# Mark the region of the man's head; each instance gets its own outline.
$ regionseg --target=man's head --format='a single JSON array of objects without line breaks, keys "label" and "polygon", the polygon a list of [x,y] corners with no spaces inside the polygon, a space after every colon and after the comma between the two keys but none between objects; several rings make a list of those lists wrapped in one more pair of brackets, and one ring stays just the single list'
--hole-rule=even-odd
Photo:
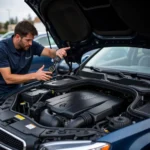
[{"label": "man's head", "polygon": [[38,34],[36,29],[30,22],[26,21],[22,21],[18,23],[15,28],[14,33],[15,43],[14,43],[16,48],[19,49],[28,50],[29,48],[32,44],[32,42],[34,38],[34,36]]}]

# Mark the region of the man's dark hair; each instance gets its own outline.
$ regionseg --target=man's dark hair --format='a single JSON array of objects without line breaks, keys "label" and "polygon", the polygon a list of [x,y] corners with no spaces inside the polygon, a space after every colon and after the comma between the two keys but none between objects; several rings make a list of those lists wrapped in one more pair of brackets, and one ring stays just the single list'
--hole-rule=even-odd
[{"label": "man's dark hair", "polygon": [[38,35],[38,33],[35,27],[34,28],[34,24],[33,26],[29,21],[23,21],[19,22],[16,26],[14,31],[14,35],[18,34],[22,37],[25,37],[28,33],[29,35],[29,33],[33,35],[33,36]]}]

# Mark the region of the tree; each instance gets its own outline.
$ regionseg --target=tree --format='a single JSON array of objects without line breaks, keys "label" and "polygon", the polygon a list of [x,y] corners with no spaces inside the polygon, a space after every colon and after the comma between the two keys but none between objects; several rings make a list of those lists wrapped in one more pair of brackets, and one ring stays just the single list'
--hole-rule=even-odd
[{"label": "tree", "polygon": [[17,16],[14,18],[10,18],[9,23],[12,24],[17,24],[18,23],[18,19]]},{"label": "tree", "polygon": [[16,15],[15,22],[16,25],[18,23],[18,19]]},{"label": "tree", "polygon": [[30,14],[28,14],[27,18],[23,18],[23,20],[26,20],[32,23],[33,24],[32,18]]},{"label": "tree", "polygon": [[8,28],[9,22],[8,20],[6,23],[5,21],[4,28],[6,31]]},{"label": "tree", "polygon": [[9,23],[11,24],[15,24],[15,20],[12,18],[10,18]]},{"label": "tree", "polygon": [[28,16],[27,20],[31,22],[32,22],[32,18],[30,14],[28,14]]},{"label": "tree", "polygon": [[0,23],[0,30],[2,27],[2,23]]}]

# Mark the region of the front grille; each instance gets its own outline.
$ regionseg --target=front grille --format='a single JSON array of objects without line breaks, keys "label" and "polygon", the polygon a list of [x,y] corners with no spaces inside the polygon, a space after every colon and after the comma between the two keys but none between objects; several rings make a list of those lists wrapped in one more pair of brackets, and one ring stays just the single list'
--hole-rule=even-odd
[{"label": "front grille", "polygon": [[0,147],[0,150],[8,150],[6,148]]},{"label": "front grille", "polygon": [[[10,133],[7,131],[1,128],[0,129],[0,141],[1,145],[3,145],[7,147],[7,146],[11,148],[9,149],[21,150],[25,150],[26,148],[26,143],[21,139],[17,137],[11,133]],[[5,149],[4,147],[3,149]]]},{"label": "front grille", "polygon": [[0,144],[0,150],[13,150],[5,146]]}]

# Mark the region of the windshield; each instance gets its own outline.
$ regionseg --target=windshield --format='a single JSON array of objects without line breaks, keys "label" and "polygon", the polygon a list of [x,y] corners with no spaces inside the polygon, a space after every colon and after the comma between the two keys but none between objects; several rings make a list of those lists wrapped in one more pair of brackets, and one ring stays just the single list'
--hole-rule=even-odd
[{"label": "windshield", "polygon": [[87,62],[85,66],[88,67],[92,67],[100,69],[114,70],[127,72],[142,73],[146,74],[150,74],[150,49],[141,48],[129,47],[108,47],[102,49]]}]

